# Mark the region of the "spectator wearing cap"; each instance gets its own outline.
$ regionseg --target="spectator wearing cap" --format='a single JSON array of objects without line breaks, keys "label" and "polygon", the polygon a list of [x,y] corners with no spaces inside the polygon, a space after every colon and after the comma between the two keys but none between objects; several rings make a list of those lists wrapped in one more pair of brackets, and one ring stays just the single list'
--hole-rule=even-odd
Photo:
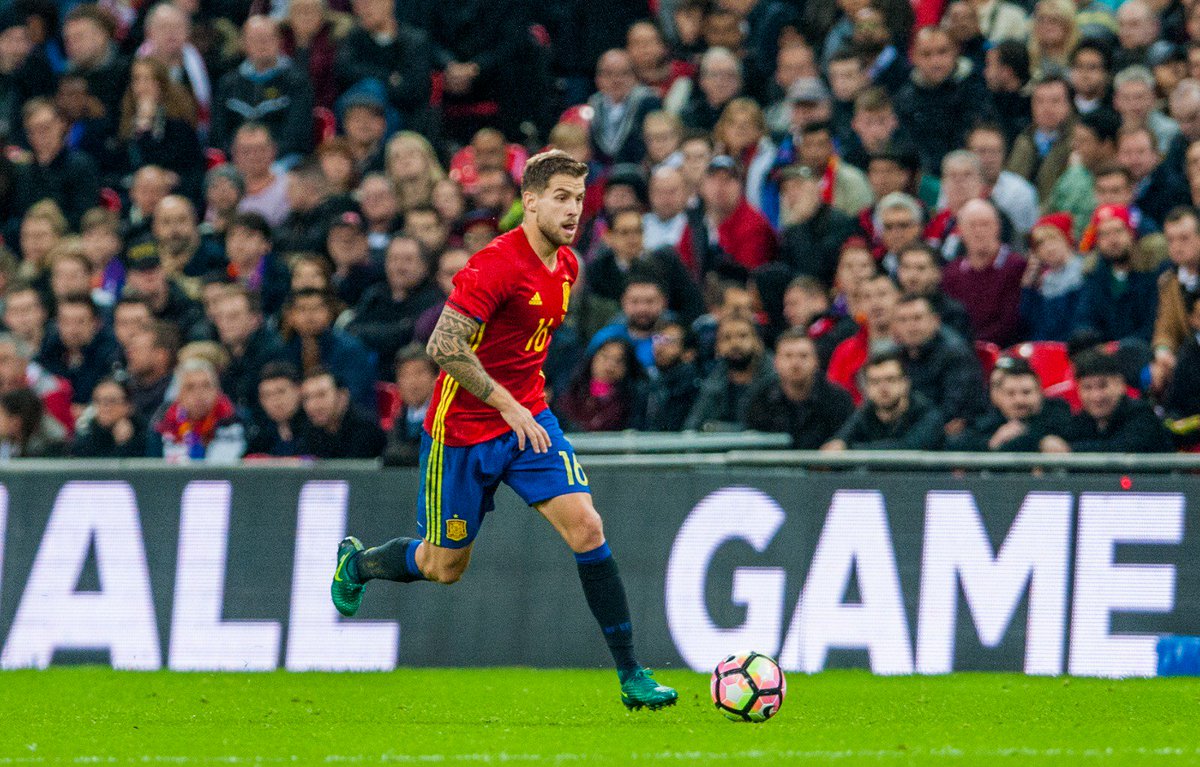
[{"label": "spectator wearing cap", "polygon": [[1073,322],[1084,282],[1083,259],[1075,252],[1071,218],[1068,213],[1053,213],[1040,218],[1030,234],[1030,247],[1028,263],[1021,284],[1020,314],[1027,328],[1027,341],[1068,341],[1074,329]]},{"label": "spectator wearing cap", "polygon": [[74,8],[64,19],[62,33],[67,59],[67,74],[82,76],[86,80],[88,92],[99,99],[107,115],[114,116],[120,114],[120,101],[129,82],[129,61],[120,54],[114,41],[115,26],[110,15],[97,4],[84,4]]},{"label": "spectator wearing cap", "polygon": [[33,45],[26,22],[15,7],[9,6],[0,11],[0,49],[5,51],[6,55],[0,57],[0,133],[14,143],[23,135],[21,113],[22,105],[34,97],[48,97],[54,92],[55,78],[50,62],[45,53]]},{"label": "spectator wearing cap", "polygon": [[1148,401],[1130,399],[1126,392],[1126,382],[1116,357],[1097,351],[1086,351],[1074,359],[1075,374],[1082,410],[1072,416],[1060,434],[1052,434],[1042,438],[1040,448],[1042,452],[1057,453],[1080,452],[1129,453],[1169,452],[1175,450],[1171,436]]},{"label": "spectator wearing cap", "polygon": [[1026,267],[1025,259],[1002,242],[1000,214],[990,201],[970,200],[958,212],[958,225],[963,247],[963,255],[950,264],[942,275],[945,292],[966,306],[977,339],[1006,347],[1022,339],[1022,327],[1019,309],[1021,279]]},{"label": "spectator wearing cap", "polygon": [[1113,82],[1113,107],[1121,117],[1124,129],[1143,125],[1150,130],[1158,152],[1163,155],[1168,151],[1174,139],[1179,133],[1179,127],[1177,123],[1158,109],[1157,84],[1153,73],[1146,66],[1134,65],[1121,70],[1115,76]]},{"label": "spectator wearing cap", "polygon": [[[246,123],[254,123],[266,127],[280,156],[286,158],[307,153],[312,146],[312,116],[314,101],[312,87],[306,75],[282,51],[278,23],[269,17],[256,15],[247,19],[242,29],[242,44],[246,57],[242,64],[221,78],[214,100],[211,133],[212,145],[227,150],[233,149],[236,163],[236,141],[239,129]],[[239,168],[246,175],[251,194],[255,193],[254,182],[244,168]]]},{"label": "spectator wearing cap", "polygon": [[67,148],[65,141],[67,124],[53,102],[36,96],[26,103],[22,110],[24,130],[32,154],[28,163],[17,166],[12,214],[19,217],[41,200],[50,199],[56,203],[72,228],[77,228],[84,213],[95,205],[99,197],[99,177],[95,163],[87,155]]},{"label": "spectator wearing cap", "polygon": [[357,337],[375,352],[381,365],[380,379],[390,378],[393,372],[390,366],[398,349],[412,341],[417,320],[428,309],[442,302],[444,297],[433,279],[434,255],[414,238],[404,235],[396,235],[388,246],[384,263],[385,279],[368,286],[354,307],[354,318],[347,326],[347,331]]},{"label": "spectator wearing cap", "polygon": [[590,133],[593,157],[603,165],[640,162],[646,150],[642,135],[643,122],[649,113],[661,108],[662,101],[651,89],[638,83],[629,54],[622,49],[612,49],[602,55],[597,64],[595,80],[597,91],[588,101],[594,112]]},{"label": "spectator wearing cap", "polygon": [[245,427],[238,416],[233,402],[221,390],[217,371],[209,361],[195,357],[181,361],[176,370],[178,394],[154,424],[147,439],[147,454],[151,457],[161,457],[172,463],[203,462],[217,464],[237,463],[246,451]]},{"label": "spectator wearing cap", "polygon": [[183,338],[189,338],[202,325],[203,313],[201,306],[187,295],[179,284],[167,276],[156,247],[151,240],[133,244],[127,252],[128,267],[125,289],[126,293],[138,295],[145,301],[155,319],[166,322],[176,327]]},{"label": "spectator wearing cap", "polygon": [[1164,164],[1150,129],[1144,125],[1123,126],[1117,136],[1117,162],[1131,174],[1134,187],[1134,203],[1139,211],[1160,229],[1169,210],[1177,206],[1190,204],[1190,196],[1186,180],[1174,169],[1168,167]]},{"label": "spectator wearing cap", "polygon": [[1059,177],[1066,171],[1070,161],[1073,119],[1073,106],[1069,82],[1059,75],[1048,75],[1033,83],[1031,108],[1032,122],[1014,141],[1007,163],[1007,168],[1031,182],[1037,190],[1040,199],[1048,199]]},{"label": "spectator wearing cap", "polygon": [[795,165],[784,168],[780,174],[781,230],[780,260],[786,264],[793,274],[812,276],[826,285],[832,285],[842,243],[855,232],[855,221],[842,211],[829,205],[822,197],[820,177],[805,165]]},{"label": "spectator wearing cap", "polygon": [[1163,227],[1171,266],[1158,277],[1158,306],[1152,342],[1157,370],[1156,381],[1159,389],[1175,367],[1179,349],[1194,333],[1190,321],[1191,308],[1200,298],[1200,214],[1193,207],[1180,207],[1169,213]]},{"label": "spectator wearing cap", "polygon": [[258,295],[240,285],[227,285],[222,288],[213,302],[210,313],[216,330],[216,338],[228,355],[229,361],[220,374],[222,388],[244,413],[254,409],[260,372],[265,365],[281,358],[283,354],[283,345],[278,333],[265,323]]},{"label": "spectator wearing cap", "polygon": [[371,412],[376,408],[374,385],[377,361],[374,354],[356,337],[334,326],[339,304],[335,296],[324,290],[312,288],[302,288],[291,293],[282,311],[281,330],[285,343],[285,359],[307,374],[321,368],[338,371],[354,402]]},{"label": "spectator wearing cap", "polygon": [[744,92],[744,74],[742,61],[728,48],[712,47],[701,57],[695,86],[680,115],[685,126],[694,130],[712,131],[726,105]]},{"label": "spectator wearing cap", "polygon": [[355,93],[348,94],[342,99],[341,124],[351,152],[355,159],[355,169],[360,177],[369,173],[383,172],[385,168],[385,141],[388,131],[385,102],[381,96],[365,89]]},{"label": "spectator wearing cap", "polygon": [[851,450],[935,450],[942,445],[944,430],[944,419],[934,404],[914,388],[905,370],[902,350],[888,342],[873,350],[863,364],[860,379],[866,395],[862,403],[830,441],[821,446],[821,450],[836,452]]},{"label": "spectator wearing cap", "polygon": [[1033,227],[1039,216],[1037,191],[1026,179],[1004,168],[1006,156],[1006,143],[1003,129],[995,123],[981,123],[972,128],[967,138],[966,148],[978,159],[986,194],[1008,218],[1014,226],[1015,234],[1023,236]]},{"label": "spectator wearing cap", "polygon": [[1119,116],[1107,108],[1099,108],[1081,116],[1072,127],[1072,151],[1078,162],[1073,162],[1057,181],[1049,197],[1043,201],[1044,209],[1057,212],[1066,212],[1072,216],[1072,233],[1077,237],[1081,235],[1097,205],[1094,189],[1096,172],[1114,161],[1116,156],[1116,142],[1120,124]]},{"label": "spectator wearing cap", "polygon": [[394,0],[356,0],[352,4],[355,22],[353,28],[337,45],[337,52],[333,68],[339,92],[351,95],[357,93],[374,93],[376,97],[386,96],[386,104],[400,119],[395,128],[421,129],[431,92],[432,48],[428,33],[398,19]]},{"label": "spectator wearing cap", "polygon": [[243,123],[234,134],[232,153],[233,164],[244,180],[244,193],[237,205],[237,212],[254,212],[265,218],[271,227],[280,226],[290,210],[287,195],[287,176],[277,172],[274,168],[278,148],[269,129],[261,123]]},{"label": "spectator wearing cap", "polygon": [[1061,399],[1044,397],[1039,377],[1025,360],[1018,357],[1004,356],[998,361],[991,375],[989,389],[990,407],[988,411],[971,422],[963,432],[947,439],[945,449],[950,451],[995,452],[1039,452],[1041,440],[1049,434],[1063,434],[1071,415],[1069,406]]},{"label": "spectator wearing cap", "polygon": [[286,265],[274,255],[270,228],[263,216],[253,213],[240,213],[232,218],[225,234],[225,246],[228,263],[227,273],[230,278],[258,295],[264,312],[273,316],[282,306],[290,286],[290,276]]},{"label": "spectator wearing cap", "polygon": [[1030,93],[1027,88],[1030,81],[1030,52],[1023,36],[1016,41],[1012,38],[993,44],[984,54],[983,78],[988,90],[988,97],[997,122],[1004,129],[1004,141],[1011,146],[1030,123]]},{"label": "spectator wearing cap", "polygon": [[613,302],[619,302],[627,284],[636,276],[646,277],[662,285],[665,290],[670,310],[689,323],[704,311],[700,290],[683,265],[675,248],[669,245],[650,250],[645,247],[643,218],[636,208],[625,208],[614,213],[604,236],[604,245],[593,260],[585,267],[584,283],[590,293]]},{"label": "spectator wearing cap", "polygon": [[703,279],[710,271],[744,272],[774,260],[777,253],[776,235],[767,219],[748,205],[743,193],[741,170],[736,161],[727,156],[717,156],[710,163],[700,186],[701,206],[689,213],[689,222],[680,241],[679,251],[683,262],[693,274]]},{"label": "spectator wearing cap", "polygon": [[1157,310],[1158,293],[1156,276],[1152,272],[1142,269],[1128,208],[1104,204],[1095,211],[1092,221],[1098,258],[1086,274],[1082,291],[1073,319],[1073,327],[1076,331],[1089,330],[1097,333],[1103,341],[1138,339],[1147,344],[1151,341]]},{"label": "spectator wearing cap", "polygon": [[957,46],[946,31],[930,27],[917,31],[912,55],[914,66],[910,81],[895,97],[895,109],[900,120],[908,127],[926,172],[936,174],[946,153],[962,145],[970,125],[982,115],[986,115],[989,107],[984,89],[977,77],[972,77],[969,64],[960,69]]}]

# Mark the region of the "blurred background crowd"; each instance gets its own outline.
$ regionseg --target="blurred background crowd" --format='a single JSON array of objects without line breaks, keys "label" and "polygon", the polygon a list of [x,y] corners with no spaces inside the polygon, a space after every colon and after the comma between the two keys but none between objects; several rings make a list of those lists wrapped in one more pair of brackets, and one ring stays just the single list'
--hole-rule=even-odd
[{"label": "blurred background crowd", "polygon": [[566,324],[553,335],[545,368],[548,401],[571,431],[757,430],[788,433],[795,448],[1135,452],[1190,450],[1200,439],[1200,4],[1192,0],[562,0],[411,0],[101,0],[18,0],[0,7],[0,298],[0,458],[63,456],[232,461],[245,457],[384,458],[386,463],[413,464],[437,370],[423,350],[456,274],[473,252],[521,222],[520,173],[529,154],[556,146],[591,166],[578,251],[583,266]]}]

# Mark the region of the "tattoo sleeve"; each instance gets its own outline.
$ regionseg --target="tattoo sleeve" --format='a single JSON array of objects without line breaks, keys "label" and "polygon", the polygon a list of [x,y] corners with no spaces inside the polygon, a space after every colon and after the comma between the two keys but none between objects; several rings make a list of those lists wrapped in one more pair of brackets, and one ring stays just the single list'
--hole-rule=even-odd
[{"label": "tattoo sleeve", "polygon": [[462,387],[485,403],[496,389],[498,385],[486,372],[472,348],[472,339],[481,326],[479,322],[446,306],[443,310],[425,349],[437,364],[450,376],[454,378]]}]

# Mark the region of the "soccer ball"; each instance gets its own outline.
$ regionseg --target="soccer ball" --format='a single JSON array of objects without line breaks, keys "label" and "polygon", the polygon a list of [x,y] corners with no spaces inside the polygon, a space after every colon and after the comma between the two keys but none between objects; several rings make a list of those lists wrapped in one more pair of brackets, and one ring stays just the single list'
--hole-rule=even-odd
[{"label": "soccer ball", "polygon": [[778,713],[786,692],[786,681],[781,669],[773,659],[758,652],[750,651],[728,656],[717,665],[712,675],[711,690],[714,703],[724,716],[734,721],[763,722]]}]

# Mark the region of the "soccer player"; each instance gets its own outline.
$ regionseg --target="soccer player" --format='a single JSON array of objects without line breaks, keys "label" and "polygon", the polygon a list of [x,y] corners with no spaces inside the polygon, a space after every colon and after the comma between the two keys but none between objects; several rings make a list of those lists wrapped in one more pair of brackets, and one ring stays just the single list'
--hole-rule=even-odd
[{"label": "soccer player", "polygon": [[417,505],[417,526],[422,539],[398,538],[368,550],[353,536],[340,543],[330,594],[342,615],[353,616],[360,607],[365,582],[375,579],[408,582],[427,580],[449,585],[459,580],[469,564],[472,544],[486,513],[494,508],[493,493],[501,480],[546,517],[573,550],[586,599],[613,656],[621,684],[622,701],[627,707],[656,709],[676,703],[677,691],[659,684],[634,658],[630,612],[622,580],[592,502],[587,477],[545,400],[542,369],[552,332],[564,322],[579,265],[570,248],[580,224],[587,166],[556,149],[532,156],[526,163],[522,184],[523,222],[476,253],[453,279],[453,288],[426,348],[441,369],[426,417],[420,452],[421,485]]}]

